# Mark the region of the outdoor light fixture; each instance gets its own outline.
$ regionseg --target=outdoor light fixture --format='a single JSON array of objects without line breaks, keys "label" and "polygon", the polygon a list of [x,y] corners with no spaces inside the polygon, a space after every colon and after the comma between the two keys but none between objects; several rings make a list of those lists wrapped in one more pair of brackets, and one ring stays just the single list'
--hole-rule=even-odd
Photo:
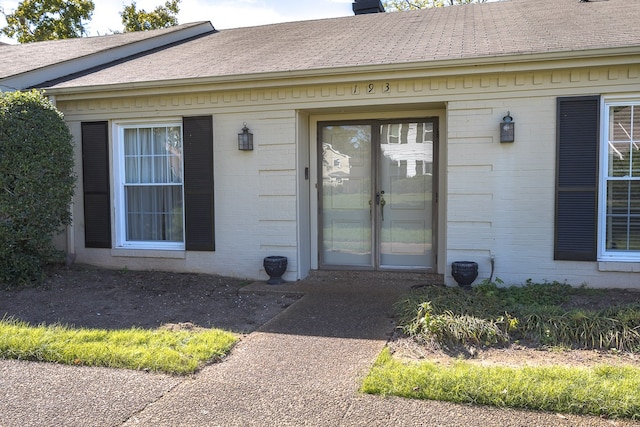
[{"label": "outdoor light fixture", "polygon": [[510,116],[510,112],[507,112],[507,115],[503,117],[503,121],[500,124],[500,143],[510,143],[514,142],[514,136],[515,124],[512,117]]},{"label": "outdoor light fixture", "polygon": [[253,150],[253,134],[249,130],[245,122],[241,133],[238,134],[238,150],[248,151]]}]

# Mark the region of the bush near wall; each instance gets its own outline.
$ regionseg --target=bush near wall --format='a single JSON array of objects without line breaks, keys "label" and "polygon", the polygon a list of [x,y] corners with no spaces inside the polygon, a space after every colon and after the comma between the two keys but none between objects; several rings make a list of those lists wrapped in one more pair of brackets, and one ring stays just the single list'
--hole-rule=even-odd
[{"label": "bush near wall", "polygon": [[71,222],[70,205],[74,191],[75,177],[73,173],[73,151],[72,136],[60,112],[39,91],[0,93],[0,284],[21,285],[41,281],[45,264],[61,254],[56,252],[51,241],[54,234]]}]

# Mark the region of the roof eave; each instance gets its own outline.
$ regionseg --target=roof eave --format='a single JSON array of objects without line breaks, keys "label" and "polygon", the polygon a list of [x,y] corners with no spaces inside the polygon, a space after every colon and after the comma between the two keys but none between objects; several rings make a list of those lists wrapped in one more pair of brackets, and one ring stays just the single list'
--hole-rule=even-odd
[{"label": "roof eave", "polygon": [[12,75],[0,80],[16,90],[32,87],[44,81],[51,80],[114,61],[167,45],[215,31],[213,25],[208,21],[201,21],[193,24],[177,31],[161,34],[101,50],[77,57]]},{"label": "roof eave", "polygon": [[[617,65],[629,63],[629,56],[640,56],[640,46],[629,47],[536,53],[525,52],[514,54],[450,59],[376,65],[365,65],[245,74],[237,74],[196,78],[191,78],[71,87],[45,88],[48,94],[58,96],[83,98],[85,94],[104,93],[104,97],[119,96],[118,92],[127,90],[127,95],[133,95],[132,91],[139,91],[148,94],[156,91],[166,94],[171,87],[182,92],[186,86],[220,85],[227,89],[245,88],[247,83],[254,83],[251,87],[278,87],[299,85],[302,79],[307,84],[333,83],[344,80],[347,76],[351,79],[368,76],[392,71],[395,80],[416,77],[427,77],[513,72],[538,71],[603,65],[603,59],[607,59],[606,65]],[[257,81],[262,81],[263,85],[255,86]]]}]

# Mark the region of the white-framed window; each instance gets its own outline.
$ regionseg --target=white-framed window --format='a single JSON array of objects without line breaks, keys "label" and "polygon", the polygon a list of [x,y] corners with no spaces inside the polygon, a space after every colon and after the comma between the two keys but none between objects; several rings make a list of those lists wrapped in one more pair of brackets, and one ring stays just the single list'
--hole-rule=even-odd
[{"label": "white-framed window", "polygon": [[115,171],[114,182],[116,204],[115,208],[116,246],[121,248],[183,250],[185,246],[183,167],[183,144],[182,121],[171,121],[143,123],[115,123],[114,160]]},{"label": "white-framed window", "polygon": [[600,162],[599,215],[599,260],[640,261],[640,98],[636,100],[604,100],[602,114],[602,128]]},{"label": "white-framed window", "polygon": [[386,125],[382,125],[387,127],[387,144],[395,144],[406,143],[406,141],[403,142],[401,139],[401,128],[402,124],[398,123],[393,123]]},{"label": "white-framed window", "polygon": [[430,122],[426,122],[428,123],[424,123],[423,128],[422,140],[416,141],[420,143],[429,142],[433,142],[434,140],[434,124]]}]

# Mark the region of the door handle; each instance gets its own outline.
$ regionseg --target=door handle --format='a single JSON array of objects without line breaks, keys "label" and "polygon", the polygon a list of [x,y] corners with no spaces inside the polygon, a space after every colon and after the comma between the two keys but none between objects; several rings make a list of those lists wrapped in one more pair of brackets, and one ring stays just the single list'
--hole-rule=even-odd
[{"label": "door handle", "polygon": [[378,193],[376,193],[376,205],[381,206],[381,220],[384,221],[384,207],[386,204],[386,202],[384,198],[385,191],[381,191]]}]

